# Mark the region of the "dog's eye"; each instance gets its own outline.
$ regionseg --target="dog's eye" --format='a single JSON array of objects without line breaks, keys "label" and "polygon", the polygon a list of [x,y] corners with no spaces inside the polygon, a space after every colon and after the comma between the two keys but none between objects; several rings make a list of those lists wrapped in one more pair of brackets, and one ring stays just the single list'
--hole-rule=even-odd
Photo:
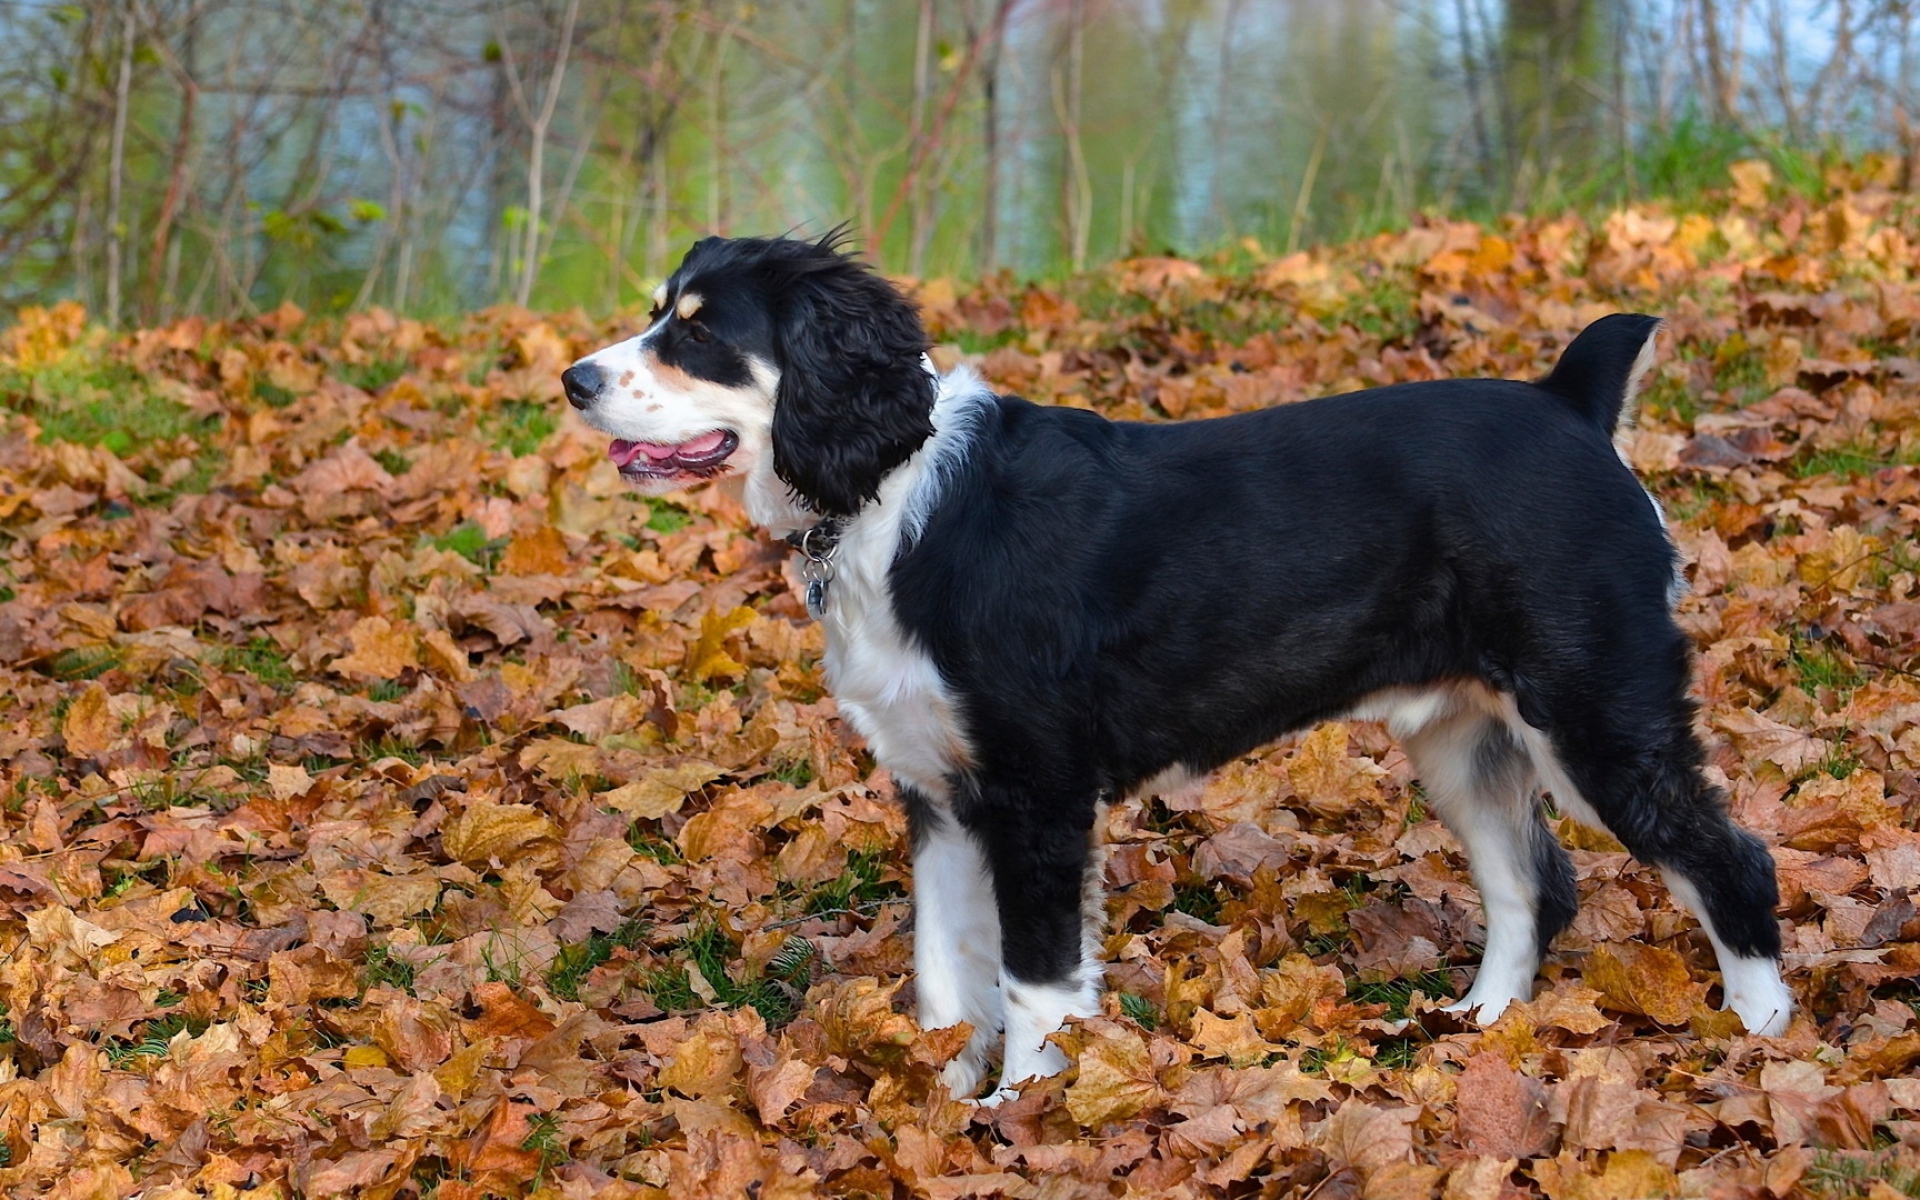
[{"label": "dog's eye", "polygon": [[694,340],[700,343],[709,343],[712,339],[711,331],[703,324],[697,321],[688,321],[686,324]]},{"label": "dog's eye", "polygon": [[657,322],[665,311],[664,305],[656,302],[650,309],[648,321],[650,325]]}]

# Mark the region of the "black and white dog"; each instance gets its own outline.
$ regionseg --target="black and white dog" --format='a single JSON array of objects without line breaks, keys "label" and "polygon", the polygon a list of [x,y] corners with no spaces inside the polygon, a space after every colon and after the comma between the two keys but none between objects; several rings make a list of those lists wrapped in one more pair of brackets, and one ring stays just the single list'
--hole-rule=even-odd
[{"label": "black and white dog", "polygon": [[1334,716],[1383,719],[1404,745],[1431,802],[1465,847],[1486,914],[1484,965],[1457,1008],[1488,1022],[1530,991],[1542,954],[1576,908],[1571,861],[1541,820],[1539,791],[1661,869],[1675,897],[1703,921],[1722,970],[1726,1002],[1755,1033],[1781,1033],[1792,1009],[1780,972],[1774,865],[1762,842],[1731,824],[1693,733],[1687,640],[1672,618],[1677,559],[1659,512],[1612,444],[1615,427],[1652,360],[1657,320],[1618,314],[1589,326],[1541,381],[1458,380],[1392,386],[1215,420],[1140,425],[995,394],[967,369],[936,377],[914,306],[829,238],[700,240],[658,294],[649,327],[567,369],[564,388],[627,479],[651,494],[738,473],[752,518],[802,547],[833,694],[896,782],[912,821],[916,983],[923,1027],[971,1023],[976,1036],[945,1077],[956,1096],[977,1093],[995,1034],[1006,1031],[1001,1091],[1066,1065],[1047,1039],[1068,1017],[1098,1012],[1103,894],[1093,829],[1101,803],[1178,775],[1204,772],[1286,733]]}]

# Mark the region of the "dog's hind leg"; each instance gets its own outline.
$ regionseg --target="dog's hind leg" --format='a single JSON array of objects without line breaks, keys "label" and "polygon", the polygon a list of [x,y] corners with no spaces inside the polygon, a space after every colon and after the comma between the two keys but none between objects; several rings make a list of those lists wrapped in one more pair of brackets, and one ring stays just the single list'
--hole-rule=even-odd
[{"label": "dog's hind leg", "polygon": [[1468,993],[1448,1009],[1473,1014],[1483,1023],[1492,1022],[1512,1001],[1529,999],[1539,963],[1549,943],[1572,919],[1577,901],[1569,856],[1539,818],[1535,771],[1526,749],[1507,724],[1464,695],[1451,710],[1400,736],[1429,801],[1463,846],[1483,905],[1486,936],[1482,965]]},{"label": "dog's hind leg", "polygon": [[1676,696],[1661,715],[1640,723],[1620,711],[1593,712],[1563,727],[1556,716],[1556,736],[1532,735],[1531,741],[1551,744],[1552,765],[1542,766],[1550,789],[1575,814],[1593,816],[1638,858],[1659,868],[1677,902],[1701,920],[1723,975],[1725,1007],[1737,1012],[1750,1032],[1770,1036],[1785,1032],[1792,1010],[1792,997],[1781,977],[1777,882],[1772,857],[1759,838],[1731,823],[1722,794],[1699,775],[1700,751],[1692,733],[1690,704]]},{"label": "dog's hind leg", "polygon": [[993,789],[986,788],[990,815],[975,828],[986,846],[1000,918],[1006,1040],[1000,1087],[992,1101],[1014,1097],[1022,1081],[1057,1074],[1068,1065],[1063,1053],[1046,1040],[1070,1017],[1096,1015],[1103,974],[1098,955],[1104,923],[1104,887],[1093,835],[1093,801],[1067,797],[1007,796],[994,803]]},{"label": "dog's hind leg", "polygon": [[914,952],[919,1023],[926,1029],[945,1028],[965,1021],[974,1028],[966,1048],[942,1070],[942,1080],[957,1099],[971,1099],[978,1093],[989,1053],[1004,1023],[1000,985],[1000,923],[993,892],[991,871],[982,845],[951,816],[904,787],[913,840]]},{"label": "dog's hind leg", "polygon": [[1660,869],[1677,901],[1702,921],[1717,957],[1725,987],[1725,1002],[1754,1034],[1775,1035],[1785,1030],[1792,1011],[1792,997],[1781,978],[1777,882],[1771,854],[1756,836],[1732,824],[1723,794],[1702,777],[1703,751],[1693,729],[1694,705],[1688,696],[1689,648],[1685,636],[1661,611],[1658,618],[1616,619],[1594,630],[1576,654],[1542,665],[1528,683],[1533,719],[1523,729],[1547,786],[1564,808],[1583,820],[1596,819],[1638,858]]}]

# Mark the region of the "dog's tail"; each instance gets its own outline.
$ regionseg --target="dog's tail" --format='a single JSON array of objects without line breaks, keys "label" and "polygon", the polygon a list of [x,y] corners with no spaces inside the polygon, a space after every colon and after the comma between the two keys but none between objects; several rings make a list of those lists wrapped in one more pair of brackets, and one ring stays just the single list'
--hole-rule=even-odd
[{"label": "dog's tail", "polygon": [[1656,335],[1663,321],[1651,316],[1624,313],[1607,316],[1589,325],[1569,344],[1550,373],[1535,384],[1565,400],[1607,434],[1612,436],[1654,360]]}]

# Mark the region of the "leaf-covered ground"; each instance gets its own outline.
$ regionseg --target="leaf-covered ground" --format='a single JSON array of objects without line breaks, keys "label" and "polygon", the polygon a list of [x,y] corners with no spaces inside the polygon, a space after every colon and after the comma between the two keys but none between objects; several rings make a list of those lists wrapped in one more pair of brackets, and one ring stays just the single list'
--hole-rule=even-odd
[{"label": "leaf-covered ground", "polygon": [[1920,1196],[1920,547],[1919,215],[1867,166],[1835,171],[1822,195],[1783,195],[1748,164],[1710,210],[1445,224],[1273,260],[1249,245],[1210,263],[1141,259],[1062,286],[919,287],[943,360],[973,356],[1000,388],[1140,419],[1194,419],[1396,380],[1539,373],[1583,322],[1620,307],[1665,314],[1672,329],[1626,449],[1663,501],[1692,566],[1681,618],[1698,643],[1702,729],[1739,819],[1772,842],[1780,865],[1790,984],[1803,1007],[1786,1037],[1756,1040],[1720,1011],[1708,945],[1656,880],[1606,837],[1563,821],[1584,904],[1547,963],[1538,997],[1482,1033],[1434,1010],[1468,980],[1481,933],[1471,880],[1381,727],[1330,725],[1220,772],[1201,792],[1112,810],[1107,1011],[1066,1034],[1075,1070],[984,1116],[944,1095],[933,1080],[957,1038],[914,1026],[902,819],[885,781],[821,692],[819,633],[796,604],[786,560],[719,491],[650,504],[623,491],[598,438],[562,416],[559,369],[628,326],[502,310],[435,327],[376,313],[320,322],[294,312],[106,337],[74,310],[30,311],[0,338],[0,1185],[12,1196],[1272,1196],[1369,1197]]}]

